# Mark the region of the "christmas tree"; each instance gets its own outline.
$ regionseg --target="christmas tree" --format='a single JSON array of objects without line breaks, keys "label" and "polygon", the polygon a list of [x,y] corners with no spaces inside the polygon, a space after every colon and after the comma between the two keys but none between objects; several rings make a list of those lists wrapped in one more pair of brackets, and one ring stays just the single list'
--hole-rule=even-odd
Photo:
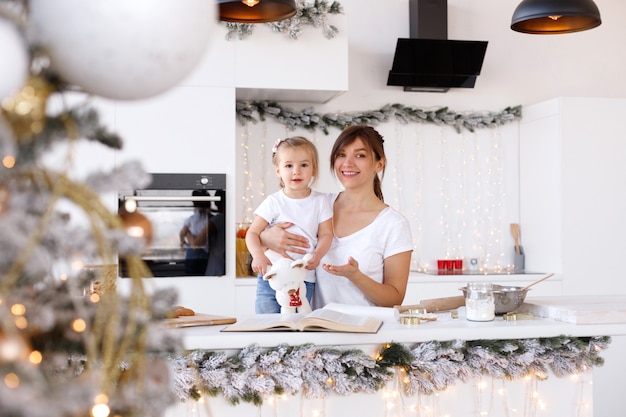
[{"label": "christmas tree", "polygon": [[[89,97],[97,95],[115,99],[138,99],[156,95],[174,85],[193,68],[206,45],[209,30],[194,30],[194,26],[210,27],[214,3],[195,0],[181,4],[161,0],[132,2],[116,0],[100,4],[78,1],[0,0],[0,255],[0,414],[4,416],[159,416],[175,400],[168,356],[182,350],[180,341],[159,330],[160,321],[176,302],[176,292],[163,290],[147,295],[142,281],[151,274],[140,257],[150,239],[125,233],[134,220],[117,214],[105,206],[99,196],[119,190],[141,188],[151,180],[138,162],[126,163],[106,172],[96,171],[79,180],[72,175],[74,145],[82,141],[92,141],[106,148],[121,149],[123,140],[101,123],[97,109],[90,105]],[[167,36],[180,37],[193,33],[194,38],[158,52],[159,64],[178,53],[176,66],[142,84],[129,79],[129,72],[100,66],[124,64],[140,72],[153,63],[147,57],[155,54],[141,38],[152,38],[163,29],[159,23],[144,17],[147,9],[160,20],[174,8],[182,9],[177,18],[192,25],[182,25],[178,32],[166,31]],[[116,287],[118,258],[125,261],[132,284],[128,294],[120,295]],[[46,156],[60,148],[66,151],[63,163],[56,165],[44,162]],[[135,51],[122,35],[134,30]],[[129,27],[115,28],[111,25],[124,15]],[[99,65],[87,54],[93,54],[104,63]],[[51,99],[63,104],[51,110]],[[126,56],[106,56],[109,50]],[[86,77],[82,62],[89,62]],[[68,39],[67,30],[74,31]]]}]

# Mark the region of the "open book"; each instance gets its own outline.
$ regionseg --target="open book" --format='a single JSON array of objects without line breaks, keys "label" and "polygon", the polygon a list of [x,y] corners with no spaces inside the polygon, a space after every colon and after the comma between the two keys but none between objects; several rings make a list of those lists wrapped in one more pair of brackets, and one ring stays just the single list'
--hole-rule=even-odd
[{"label": "open book", "polygon": [[261,314],[245,319],[238,320],[235,324],[226,327],[221,330],[226,332],[273,331],[284,331],[288,330],[297,331],[327,331],[361,333],[377,333],[382,324],[381,320],[373,317],[353,315],[325,308],[315,310],[307,315],[301,314]]}]

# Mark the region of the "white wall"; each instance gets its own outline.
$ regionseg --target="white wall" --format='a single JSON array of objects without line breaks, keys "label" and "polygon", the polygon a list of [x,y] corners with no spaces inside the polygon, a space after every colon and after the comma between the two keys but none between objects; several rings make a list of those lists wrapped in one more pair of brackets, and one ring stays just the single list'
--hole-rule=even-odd
[{"label": "white wall", "polygon": [[431,107],[448,106],[454,110],[499,110],[510,105],[529,105],[559,96],[592,97],[626,97],[626,85],[623,81],[623,70],[626,66],[626,51],[620,45],[620,40],[625,39],[626,31],[623,22],[626,17],[626,2],[619,0],[596,0],[604,23],[592,30],[564,35],[533,35],[517,33],[509,29],[513,11],[522,0],[448,0],[448,39],[489,41],[481,74],[478,78],[474,89],[456,89],[444,94],[436,93],[404,93],[401,87],[386,87],[387,74],[391,66],[397,37],[409,37],[408,0],[342,0],[348,21],[350,80],[350,90],[325,106],[328,111],[339,110],[343,111],[376,108],[384,104],[397,102],[418,107]]},{"label": "white wall", "polygon": [[568,294],[613,294],[626,292],[626,285],[612,259],[620,259],[623,247],[619,240],[626,231],[626,222],[622,219],[626,208],[626,199],[620,191],[626,172],[622,160],[626,152],[626,144],[622,132],[622,115],[626,109],[626,99],[560,98],[528,107],[527,115],[521,124],[521,212],[526,231],[527,252],[529,267],[562,272],[564,292]]}]

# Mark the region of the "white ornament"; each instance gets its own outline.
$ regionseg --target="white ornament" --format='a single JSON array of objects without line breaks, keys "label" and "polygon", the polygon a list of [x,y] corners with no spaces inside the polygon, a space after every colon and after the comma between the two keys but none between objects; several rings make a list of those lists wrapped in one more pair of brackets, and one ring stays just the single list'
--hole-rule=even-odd
[{"label": "white ornament", "polygon": [[14,23],[7,19],[0,17],[0,100],[11,95],[16,92],[25,84],[28,74],[29,60],[27,44],[25,40]]},{"label": "white ornament", "polygon": [[217,25],[217,2],[204,0],[118,0],[96,1],[74,0],[30,0],[30,20],[33,39],[41,44],[50,56],[52,70],[64,81],[77,86],[89,93],[112,99],[133,100],[148,98],[164,92],[181,82],[197,65],[206,51],[210,36]]}]

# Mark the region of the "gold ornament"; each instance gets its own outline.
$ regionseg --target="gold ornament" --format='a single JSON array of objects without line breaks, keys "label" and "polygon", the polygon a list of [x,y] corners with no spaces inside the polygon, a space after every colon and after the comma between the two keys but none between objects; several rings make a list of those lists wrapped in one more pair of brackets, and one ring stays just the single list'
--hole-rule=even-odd
[{"label": "gold ornament", "polygon": [[122,209],[119,214],[127,234],[132,237],[144,239],[148,248],[151,245],[153,237],[153,228],[151,223],[146,216],[136,211],[128,211]]},{"label": "gold ornament", "polygon": [[0,328],[0,363],[14,363],[18,361],[23,361],[27,360],[31,350],[26,342],[19,333],[14,331],[6,333]]},{"label": "gold ornament", "polygon": [[49,96],[54,90],[54,86],[45,79],[39,76],[31,76],[19,92],[2,100],[1,105],[2,112],[12,127],[18,141],[25,142],[30,142],[34,136],[42,132],[44,128],[46,120],[46,104]]},{"label": "gold ornament", "polygon": [[85,265],[83,269],[90,271],[94,274],[95,280],[90,284],[89,288],[85,290],[86,294],[84,295],[91,295],[96,294],[100,296],[109,293],[114,293],[116,290],[116,282],[118,271],[118,264],[93,264],[91,265]]}]

